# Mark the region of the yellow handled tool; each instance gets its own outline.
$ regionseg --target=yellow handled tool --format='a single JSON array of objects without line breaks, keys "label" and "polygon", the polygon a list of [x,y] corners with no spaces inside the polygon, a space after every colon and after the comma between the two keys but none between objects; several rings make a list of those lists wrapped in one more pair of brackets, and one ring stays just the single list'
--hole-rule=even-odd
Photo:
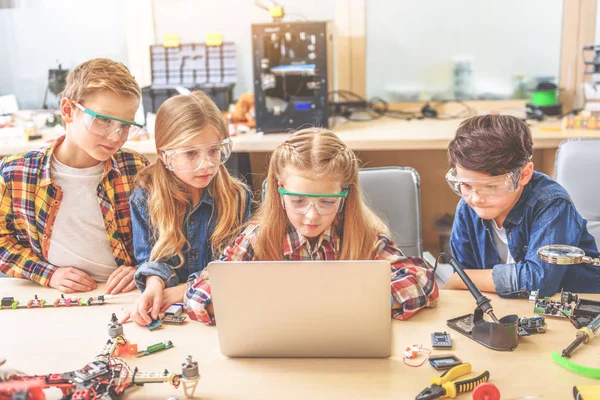
[{"label": "yellow handled tool", "polygon": [[480,384],[488,381],[490,375],[488,371],[485,371],[475,377],[458,381],[454,380],[472,372],[472,367],[470,363],[463,363],[447,371],[439,377],[432,378],[430,386],[417,395],[416,400],[432,400],[444,397],[455,398],[458,394],[471,391]]}]

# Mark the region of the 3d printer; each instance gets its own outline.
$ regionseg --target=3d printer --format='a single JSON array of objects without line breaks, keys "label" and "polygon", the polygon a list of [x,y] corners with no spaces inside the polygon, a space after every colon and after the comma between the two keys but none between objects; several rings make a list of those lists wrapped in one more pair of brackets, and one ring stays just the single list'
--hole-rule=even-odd
[{"label": "3d printer", "polygon": [[333,82],[333,55],[332,46],[333,36],[330,22],[290,22],[286,23],[256,24],[252,28],[255,105],[257,130],[265,133],[280,132],[297,128],[305,124],[322,127],[328,127],[328,89]]}]

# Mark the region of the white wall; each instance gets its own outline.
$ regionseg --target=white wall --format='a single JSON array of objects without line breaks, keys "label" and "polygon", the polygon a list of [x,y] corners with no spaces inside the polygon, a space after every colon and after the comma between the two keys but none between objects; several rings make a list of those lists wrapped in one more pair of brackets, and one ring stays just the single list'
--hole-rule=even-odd
[{"label": "white wall", "polygon": [[[238,80],[234,90],[234,98],[245,92],[253,91],[251,24],[272,22],[267,11],[257,7],[252,0],[154,0],[156,43],[162,43],[165,34],[179,34],[181,43],[204,43],[208,32],[221,32],[225,41],[236,43],[237,52]],[[290,20],[303,19],[293,13],[298,13],[311,20],[334,20],[335,0],[283,0],[279,2],[284,8]],[[264,0],[263,3],[270,4],[269,0]]]},{"label": "white wall", "polygon": [[71,69],[81,62],[97,57],[106,57],[127,63],[127,56],[125,36],[125,21],[122,2],[118,0],[24,0],[14,2],[16,8],[0,9],[0,94],[16,94],[20,107],[33,109],[41,107],[47,82],[48,69],[57,68],[57,60],[66,68]]},{"label": "white wall", "polygon": [[431,0],[425,1],[403,0],[367,0],[367,96],[379,96],[392,100],[400,98],[394,92],[424,92],[433,93],[450,89],[452,82],[452,56],[471,55],[473,59],[473,80],[476,92],[511,93],[513,88],[513,75],[519,73],[528,76],[559,76],[563,0]]},{"label": "white wall", "polygon": [[[529,76],[550,75],[558,76],[563,0],[430,0],[426,1],[402,0],[367,0],[367,96],[378,96],[397,101],[394,90],[438,92],[451,88],[451,58],[456,55],[473,55],[474,82],[478,92],[511,93],[514,73],[523,73]],[[47,70],[55,67],[58,59],[66,69],[92,57],[108,57],[130,64],[128,54],[141,54],[128,49],[126,27],[135,18],[147,20],[153,14],[145,8],[136,14],[135,7],[124,10],[123,0],[14,0],[14,9],[0,9],[0,95],[10,93],[17,94],[21,108],[36,108],[41,106],[47,79]],[[155,25],[155,43],[161,43],[166,33],[179,34],[182,43],[204,42],[208,32],[222,32],[224,40],[235,42],[237,47],[238,80],[234,95],[253,90],[250,24],[270,22],[268,12],[255,6],[253,0],[153,0]],[[301,14],[310,20],[334,20],[336,0],[280,0],[291,19],[303,19],[293,13]],[[145,35],[152,31],[145,24],[144,33],[137,41],[141,47],[147,47]],[[600,44],[600,22],[596,30]],[[147,6],[152,0],[144,1]]]}]

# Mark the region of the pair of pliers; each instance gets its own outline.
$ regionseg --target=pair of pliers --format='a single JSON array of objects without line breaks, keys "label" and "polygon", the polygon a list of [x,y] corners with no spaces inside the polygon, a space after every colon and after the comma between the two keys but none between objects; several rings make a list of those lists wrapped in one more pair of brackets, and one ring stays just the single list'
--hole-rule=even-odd
[{"label": "pair of pliers", "polygon": [[445,372],[439,377],[434,377],[431,381],[431,385],[417,395],[416,400],[431,400],[438,399],[443,397],[454,398],[459,394],[471,391],[480,384],[489,381],[490,373],[486,371],[474,377],[460,381],[453,381],[459,377],[471,373],[472,367],[470,363],[463,363]]}]

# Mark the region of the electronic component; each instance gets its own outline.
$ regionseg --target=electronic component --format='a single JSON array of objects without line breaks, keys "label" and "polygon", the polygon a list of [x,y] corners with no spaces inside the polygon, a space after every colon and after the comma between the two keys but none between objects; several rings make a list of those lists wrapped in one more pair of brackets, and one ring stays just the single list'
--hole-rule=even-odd
[{"label": "electronic component", "polygon": [[434,368],[438,370],[442,370],[449,369],[455,366],[462,364],[462,361],[455,356],[451,354],[445,354],[443,355],[435,355],[428,358],[429,362]]},{"label": "electronic component", "polygon": [[61,297],[57,299],[53,303],[55,307],[69,307],[72,305],[78,306],[80,302],[80,298],[75,298],[77,297],[71,298],[65,298],[64,294],[61,294]]},{"label": "electronic component", "polygon": [[564,303],[560,301],[554,301],[547,297],[540,299],[536,295],[530,296],[530,300],[533,296],[534,300],[534,314],[556,317],[570,317],[573,311],[573,305],[570,303]]},{"label": "electronic component", "polygon": [[177,303],[170,306],[165,312],[162,321],[164,323],[181,325],[185,321],[187,317],[181,315],[184,310],[183,304]]},{"label": "electronic component", "polygon": [[100,295],[95,297],[90,297],[87,302],[88,307],[89,306],[96,305],[100,305],[104,304],[105,300],[104,295]]},{"label": "electronic component", "polygon": [[176,303],[172,305],[165,311],[164,315],[166,316],[170,316],[175,317],[180,316],[183,312],[184,308],[183,304],[179,303]]},{"label": "electronic component", "polygon": [[560,300],[554,301],[547,297],[542,299],[538,297],[538,291],[532,291],[530,295],[529,300],[534,303],[534,313],[540,315],[568,318],[573,324],[578,329],[587,325],[598,315],[600,315],[600,301],[590,300],[581,298],[577,295],[569,292],[561,292]]},{"label": "electronic component", "polygon": [[[121,399],[128,388],[143,385],[149,383],[169,383],[176,388],[182,387],[186,398],[193,398],[200,377],[198,363],[193,361],[191,356],[187,355],[181,366],[181,374],[170,372],[165,369],[161,372],[140,372],[137,367],[133,370],[122,360],[116,357],[118,353],[117,348],[129,354],[138,354],[137,346],[131,344],[124,338],[122,328],[119,336],[113,337],[117,325],[122,326],[118,321],[113,313],[109,327],[109,338],[102,353],[97,356],[94,361],[75,371],[31,376],[16,371],[6,374],[0,373],[0,399],[44,399],[46,395],[42,391],[47,388],[59,388],[63,394],[62,399],[79,400],[90,400],[94,399],[113,400]],[[149,354],[173,347],[172,342],[168,341],[147,348]],[[0,367],[5,363],[6,359],[0,359]]]},{"label": "electronic component", "polygon": [[45,304],[46,301],[42,299],[41,301],[36,294],[35,296],[34,294],[34,299],[29,301],[27,304],[27,308],[43,308]]},{"label": "electronic component", "polygon": [[265,133],[284,132],[304,125],[328,127],[329,90],[333,87],[333,41],[332,26],[330,22],[301,21],[284,23],[252,24],[252,39],[256,124],[257,130]]},{"label": "electronic component", "polygon": [[110,372],[107,365],[100,361],[94,361],[89,363],[83,368],[79,370],[74,371],[75,381],[81,383],[88,381],[100,376],[108,374]]},{"label": "electronic component", "polygon": [[7,308],[15,308],[18,306],[19,302],[14,300],[14,297],[3,297],[0,304],[0,309]]},{"label": "electronic component", "polygon": [[573,311],[573,315],[579,323],[578,329],[579,328],[586,325],[593,319],[600,314],[600,301],[591,300],[587,299],[579,299]]},{"label": "electronic component", "polygon": [[145,350],[139,352],[134,356],[138,358],[150,355],[160,351],[166,350],[174,347],[172,342],[170,341],[166,341],[164,342],[158,343],[154,345],[148,346],[149,347]]},{"label": "electronic component", "polygon": [[561,291],[560,301],[563,303],[577,303],[579,299],[578,295],[574,294],[570,293],[572,292],[567,292]]},{"label": "electronic component", "polygon": [[452,343],[451,339],[450,334],[444,331],[445,332],[435,332],[431,334],[432,347],[435,348],[451,349],[452,347]]},{"label": "electronic component", "polygon": [[528,336],[532,334],[541,333],[546,333],[546,328],[547,326],[545,322],[545,318],[542,316],[538,316],[534,317],[528,318],[523,317],[519,319],[518,330],[518,336]]},{"label": "electronic component", "polygon": [[150,331],[153,331],[160,328],[162,325],[161,319],[160,318],[156,318],[158,319],[152,321],[147,327]]},{"label": "electronic component", "polygon": [[170,324],[175,324],[180,325],[184,323],[187,318],[188,317],[183,316],[179,316],[175,317],[171,316],[164,316],[162,320],[163,323]]}]

